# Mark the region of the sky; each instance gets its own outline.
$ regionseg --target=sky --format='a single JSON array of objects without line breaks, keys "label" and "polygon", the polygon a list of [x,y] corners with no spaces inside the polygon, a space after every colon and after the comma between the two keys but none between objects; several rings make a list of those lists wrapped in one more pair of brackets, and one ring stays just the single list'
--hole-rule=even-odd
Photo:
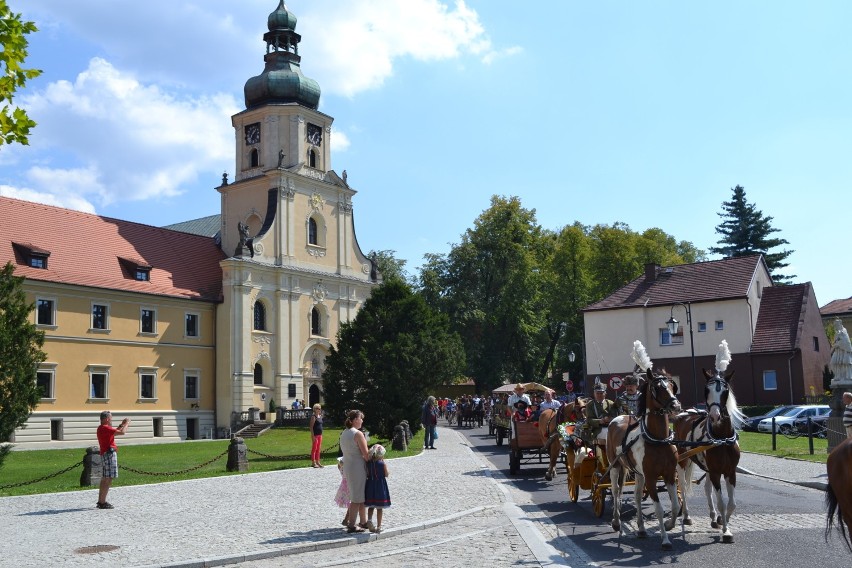
[{"label": "sky", "polygon": [[[288,0],[287,7],[297,16],[302,72],[321,86],[320,111],[333,117],[331,169],[345,171],[354,190],[355,231],[362,251],[393,250],[413,274],[427,253],[447,253],[496,196],[518,196],[543,227],[554,231],[578,221],[586,225],[624,223],[637,233],[654,226],[705,251],[718,243],[719,214],[737,184],[744,186],[747,200],[766,215],[793,252],[783,273],[796,275],[795,282],[813,282],[818,305],[852,296],[849,214],[852,171],[852,41],[848,32],[852,3],[845,1],[582,2],[557,0],[523,3],[506,0]],[[44,71],[14,98],[37,123],[28,146],[0,146],[0,194],[158,226],[219,213],[222,172],[235,176],[234,131],[229,118],[244,109],[243,84],[263,70],[265,22],[279,0],[9,0],[10,8],[40,28],[31,36],[27,66]]]}]

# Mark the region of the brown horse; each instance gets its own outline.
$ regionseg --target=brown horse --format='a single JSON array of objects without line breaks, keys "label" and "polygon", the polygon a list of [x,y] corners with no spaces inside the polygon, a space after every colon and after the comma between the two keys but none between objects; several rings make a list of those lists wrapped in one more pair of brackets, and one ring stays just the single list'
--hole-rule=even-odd
[{"label": "brown horse", "polygon": [[[562,447],[557,428],[561,424],[565,422],[575,422],[583,419],[583,410],[585,405],[581,398],[572,402],[564,404],[557,410],[547,409],[541,412],[538,419],[538,429],[544,444],[541,452],[547,452],[550,458],[549,465],[544,478],[549,481],[555,477],[556,464],[561,453]],[[566,447],[567,464],[573,465],[574,447]]]},{"label": "brown horse", "polygon": [[828,509],[826,522],[825,537],[827,541],[832,529],[836,516],[837,528],[850,551],[852,551],[852,438],[847,438],[833,449],[827,460],[828,486],[826,490],[826,504]]},{"label": "brown horse", "polygon": [[[666,371],[654,372],[647,359],[646,375],[640,386],[638,417],[623,415],[612,420],[608,428],[606,452],[610,466],[610,476],[613,500],[613,513],[612,528],[622,534],[621,513],[621,498],[627,472],[632,471],[635,476],[634,500],[637,513],[638,537],[643,538],[647,536],[641,504],[642,498],[642,486],[654,503],[656,516],[659,523],[663,550],[670,550],[672,546],[666,531],[674,528],[675,514],[666,522],[657,491],[657,479],[662,478],[669,495],[672,509],[676,510],[678,502],[676,480],[677,450],[671,443],[673,439],[669,431],[669,415],[679,413],[682,407],[676,397],[677,388]],[[639,342],[637,342],[644,355],[644,349]]]},{"label": "brown horse", "polygon": [[[721,342],[717,355],[715,372],[703,371],[706,379],[705,394],[707,413],[689,412],[679,415],[674,421],[675,439],[713,447],[679,462],[678,474],[683,496],[682,509],[684,524],[691,525],[692,521],[689,515],[686,498],[692,491],[692,475],[695,464],[707,474],[705,489],[712,528],[722,528],[722,541],[726,543],[733,542],[733,536],[728,525],[731,516],[735,509],[736,468],[741,457],[736,430],[741,427],[745,417],[738,409],[735,397],[729,386],[734,371],[725,373],[732,357],[725,340]],[[724,476],[726,484],[728,500],[726,505],[721,492],[721,480]]]}]

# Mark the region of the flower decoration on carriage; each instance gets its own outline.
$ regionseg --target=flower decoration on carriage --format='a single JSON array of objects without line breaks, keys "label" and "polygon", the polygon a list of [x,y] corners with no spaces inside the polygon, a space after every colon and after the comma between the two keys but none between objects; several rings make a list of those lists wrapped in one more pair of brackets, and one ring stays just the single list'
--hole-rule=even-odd
[{"label": "flower decoration on carriage", "polygon": [[568,448],[569,446],[578,447],[582,442],[576,433],[574,432],[581,428],[585,421],[577,421],[575,422],[567,422],[557,425],[557,431],[560,438],[560,442],[563,448]]}]

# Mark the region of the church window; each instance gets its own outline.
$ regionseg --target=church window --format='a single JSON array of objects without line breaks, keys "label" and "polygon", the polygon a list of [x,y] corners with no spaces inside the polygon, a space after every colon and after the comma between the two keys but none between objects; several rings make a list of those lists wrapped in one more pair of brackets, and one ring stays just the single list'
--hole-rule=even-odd
[{"label": "church window", "polygon": [[312,168],[317,168],[317,155],[315,151],[310,149],[309,154],[309,166]]},{"label": "church window", "polygon": [[314,218],[310,218],[308,222],[308,238],[309,244],[314,245],[318,245],[318,226],[316,221]]},{"label": "church window", "polygon": [[250,167],[254,168],[259,166],[259,154],[257,149],[252,149],[250,153]]},{"label": "church window", "polygon": [[260,363],[256,363],[254,367],[254,385],[263,385],[263,369]]},{"label": "church window", "polygon": [[321,316],[319,311],[315,306],[311,312],[311,331],[312,335],[321,335]]},{"label": "church window", "polygon": [[266,312],[265,307],[260,301],[256,301],[254,305],[254,314],[253,329],[255,330],[266,331]]}]

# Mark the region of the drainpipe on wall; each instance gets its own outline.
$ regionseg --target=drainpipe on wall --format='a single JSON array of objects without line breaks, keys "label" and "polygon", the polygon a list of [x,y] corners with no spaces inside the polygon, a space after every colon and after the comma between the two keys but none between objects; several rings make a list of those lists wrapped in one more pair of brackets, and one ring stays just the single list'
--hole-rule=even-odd
[{"label": "drainpipe on wall", "polygon": [[790,403],[792,405],[797,403],[794,402],[793,389],[793,385],[792,366],[791,364],[793,359],[796,357],[796,352],[795,349],[793,353],[788,360],[788,372],[790,391],[790,398],[791,396]]}]

